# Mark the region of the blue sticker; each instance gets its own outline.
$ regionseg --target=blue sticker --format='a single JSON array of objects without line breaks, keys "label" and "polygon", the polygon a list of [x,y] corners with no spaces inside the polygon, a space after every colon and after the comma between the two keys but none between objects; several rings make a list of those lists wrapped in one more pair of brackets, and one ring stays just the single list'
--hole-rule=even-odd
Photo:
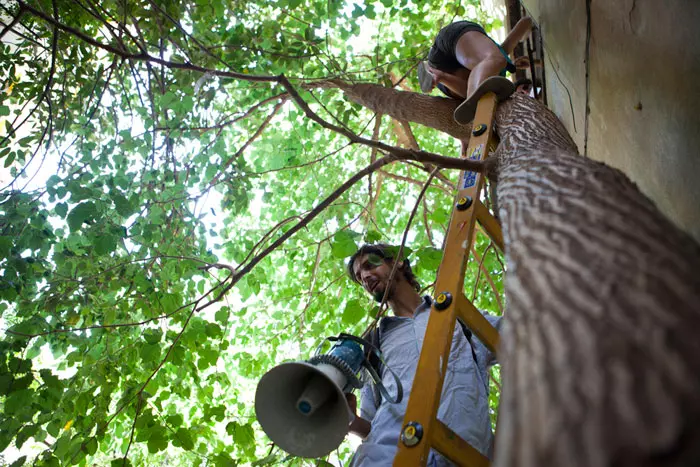
[{"label": "blue sticker", "polygon": [[[477,172],[467,171],[464,176],[464,180],[461,189],[470,188],[476,184],[476,180]],[[480,160],[482,155],[483,151],[484,144],[482,143],[474,149],[467,159],[474,160]]]}]

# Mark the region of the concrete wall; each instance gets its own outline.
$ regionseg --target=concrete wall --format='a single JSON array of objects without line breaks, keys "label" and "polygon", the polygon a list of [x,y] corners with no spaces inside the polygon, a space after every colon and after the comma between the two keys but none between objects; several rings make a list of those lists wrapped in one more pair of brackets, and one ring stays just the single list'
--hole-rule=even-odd
[{"label": "concrete wall", "polygon": [[[676,223],[700,241],[700,85],[697,81],[700,76],[700,1],[693,0],[523,0],[523,4],[539,25],[544,40],[547,95],[549,105],[567,126],[582,154],[621,169]],[[586,115],[586,100],[591,113]],[[590,23],[590,37],[586,32]]]}]

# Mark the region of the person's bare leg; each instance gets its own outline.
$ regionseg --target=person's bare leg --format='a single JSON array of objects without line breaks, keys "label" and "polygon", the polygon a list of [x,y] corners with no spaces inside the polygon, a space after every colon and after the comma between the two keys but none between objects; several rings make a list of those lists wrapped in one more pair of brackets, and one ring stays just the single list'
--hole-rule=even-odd
[{"label": "person's bare leg", "polygon": [[462,35],[458,41],[456,48],[456,58],[464,67],[471,70],[468,81],[466,97],[470,97],[484,80],[492,76],[497,76],[507,63],[505,58],[500,51],[497,45],[489,38],[480,32],[474,31],[469,31]]}]

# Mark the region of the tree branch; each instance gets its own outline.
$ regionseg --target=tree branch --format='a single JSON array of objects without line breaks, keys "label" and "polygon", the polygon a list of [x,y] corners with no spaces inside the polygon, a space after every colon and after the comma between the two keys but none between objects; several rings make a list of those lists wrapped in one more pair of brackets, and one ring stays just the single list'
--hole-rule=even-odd
[{"label": "tree branch", "polygon": [[0,41],[8,31],[12,30],[12,29],[20,20],[23,15],[26,11],[25,9],[20,6],[20,8],[17,14],[8,25],[4,27],[0,33]]},{"label": "tree branch", "polygon": [[277,104],[255,132],[239,149],[219,170],[216,176],[210,181],[209,185],[210,187],[215,185],[230,165],[234,163],[247,147],[253,142],[262,134],[273,118],[279,111],[285,103],[284,99]]}]

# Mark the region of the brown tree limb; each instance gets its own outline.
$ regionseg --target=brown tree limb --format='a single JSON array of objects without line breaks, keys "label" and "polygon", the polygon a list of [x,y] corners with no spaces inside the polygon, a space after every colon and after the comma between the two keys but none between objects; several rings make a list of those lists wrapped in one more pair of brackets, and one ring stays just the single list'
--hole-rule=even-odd
[{"label": "brown tree limb", "polygon": [[[127,59],[158,64],[169,68],[186,70],[254,82],[276,82],[283,86],[308,118],[325,128],[347,137],[350,141],[378,149],[396,155],[402,159],[434,164],[442,168],[457,168],[481,172],[481,164],[474,161],[463,161],[456,163],[456,158],[450,158],[419,150],[408,150],[373,141],[359,136],[348,130],[332,124],[322,119],[312,110],[285,76],[253,75],[235,72],[210,69],[190,63],[173,62],[144,53],[135,54],[108,44],[101,43],[78,30],[64,24],[23,2],[18,0],[19,5],[34,15],[62,30],[94,46]],[[414,106],[423,107],[429,102],[428,115],[437,115],[439,120],[449,121],[443,131],[449,134],[459,134],[461,138],[469,135],[468,127],[459,125],[450,117],[456,106],[457,101],[420,95],[415,93],[405,93],[410,95],[398,100],[405,102],[411,99]],[[367,89],[383,89],[391,93],[399,92],[376,85],[351,85],[337,81],[327,80],[316,85],[341,88],[349,98],[373,110],[378,102],[367,97]],[[463,163],[468,163],[473,168],[466,168]],[[414,108],[413,114],[422,114]]]},{"label": "brown tree limb", "polygon": [[6,33],[14,28],[19,22],[26,11],[25,9],[20,6],[19,10],[10,23],[4,27],[0,33],[0,40],[3,40],[2,39]]}]

